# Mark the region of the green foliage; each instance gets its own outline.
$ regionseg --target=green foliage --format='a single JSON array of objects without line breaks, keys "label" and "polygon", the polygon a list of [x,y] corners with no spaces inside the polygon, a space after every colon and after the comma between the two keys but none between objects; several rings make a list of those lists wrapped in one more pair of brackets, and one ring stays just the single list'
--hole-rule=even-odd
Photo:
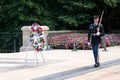
[{"label": "green foliage", "polygon": [[89,0],[84,0],[86,1],[82,0],[66,0],[68,1],[62,0],[58,0],[58,2],[62,5],[61,8],[61,12],[63,12],[59,14],[62,14],[58,16],[58,21],[62,22],[60,23],[64,25],[61,25],[66,27],[66,29],[74,29],[74,27],[78,28],[81,29],[78,27],[83,26],[91,22],[88,20],[92,17],[91,16],[87,11],[89,11],[96,6],[93,2]]},{"label": "green foliage", "polygon": [[104,0],[104,2],[108,5],[113,8],[116,7],[119,0]]}]

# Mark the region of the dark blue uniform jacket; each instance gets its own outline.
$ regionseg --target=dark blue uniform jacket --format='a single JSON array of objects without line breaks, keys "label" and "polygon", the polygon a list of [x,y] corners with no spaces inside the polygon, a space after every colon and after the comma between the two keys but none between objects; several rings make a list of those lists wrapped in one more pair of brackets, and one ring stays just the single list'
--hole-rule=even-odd
[{"label": "dark blue uniform jacket", "polygon": [[92,24],[89,26],[88,37],[88,41],[89,43],[91,38],[91,44],[100,44],[101,42],[101,36],[104,36],[105,34],[104,29],[102,23],[100,26],[100,32],[99,30],[100,34],[101,35],[97,36],[92,35],[95,33],[96,35],[97,31],[98,25],[94,24]]}]

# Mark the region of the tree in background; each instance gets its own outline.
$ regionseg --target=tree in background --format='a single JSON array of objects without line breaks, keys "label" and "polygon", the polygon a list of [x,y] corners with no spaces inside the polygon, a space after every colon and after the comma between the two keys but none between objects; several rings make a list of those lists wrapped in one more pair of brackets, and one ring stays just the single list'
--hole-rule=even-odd
[{"label": "tree in background", "polygon": [[[90,21],[91,15],[89,14],[90,10],[96,6],[97,5],[93,2],[91,1],[93,0],[58,0],[58,2],[60,5],[60,9],[59,9],[60,11],[58,17],[58,24],[60,25],[57,25],[61,27],[59,28],[58,26],[57,29],[65,29],[74,30],[76,27],[77,31],[79,29],[85,29],[87,28],[86,24],[90,23]],[[65,27],[62,27],[63,26]]]},{"label": "tree in background", "polygon": [[49,1],[49,11],[54,23],[55,23],[54,29],[57,30],[67,30],[65,29],[74,30],[76,27],[77,31],[79,28],[80,30],[83,29],[88,29],[88,24],[92,22],[92,16],[95,14],[101,15],[101,13],[104,9],[105,12],[103,18],[103,23],[105,26],[105,28],[107,32],[111,32],[111,30],[112,28],[119,29],[119,25],[120,21],[118,17],[120,15],[119,11],[120,11],[119,7],[120,5],[120,1],[118,0],[66,0],[68,1],[64,0],[54,0],[54,2],[50,0]]},{"label": "tree in background", "polygon": [[105,17],[107,25],[106,23],[107,27],[108,26],[107,30],[110,32],[112,32],[113,29],[117,29],[116,30],[120,29],[119,26],[120,28],[120,17],[119,19],[120,15],[120,0],[105,0],[106,6],[105,7],[106,13]]}]

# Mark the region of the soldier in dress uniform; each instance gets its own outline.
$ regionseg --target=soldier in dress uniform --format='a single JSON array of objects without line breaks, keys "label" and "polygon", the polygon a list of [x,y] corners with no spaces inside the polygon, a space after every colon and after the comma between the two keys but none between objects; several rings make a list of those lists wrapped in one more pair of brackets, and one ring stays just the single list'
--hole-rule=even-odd
[{"label": "soldier in dress uniform", "polygon": [[94,67],[99,67],[100,66],[99,57],[98,51],[99,45],[101,42],[101,36],[104,36],[105,34],[104,29],[102,24],[99,24],[99,15],[95,15],[93,19],[94,19],[94,23],[90,24],[88,34],[88,45],[90,45],[91,43],[92,46],[94,58],[95,62]]}]

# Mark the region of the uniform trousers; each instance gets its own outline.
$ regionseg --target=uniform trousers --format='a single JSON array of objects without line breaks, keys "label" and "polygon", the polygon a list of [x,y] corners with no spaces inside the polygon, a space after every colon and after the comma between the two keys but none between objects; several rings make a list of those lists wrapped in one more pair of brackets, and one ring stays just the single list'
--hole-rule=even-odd
[{"label": "uniform trousers", "polygon": [[92,44],[93,52],[95,64],[99,63],[99,56],[98,52],[99,44]]}]

